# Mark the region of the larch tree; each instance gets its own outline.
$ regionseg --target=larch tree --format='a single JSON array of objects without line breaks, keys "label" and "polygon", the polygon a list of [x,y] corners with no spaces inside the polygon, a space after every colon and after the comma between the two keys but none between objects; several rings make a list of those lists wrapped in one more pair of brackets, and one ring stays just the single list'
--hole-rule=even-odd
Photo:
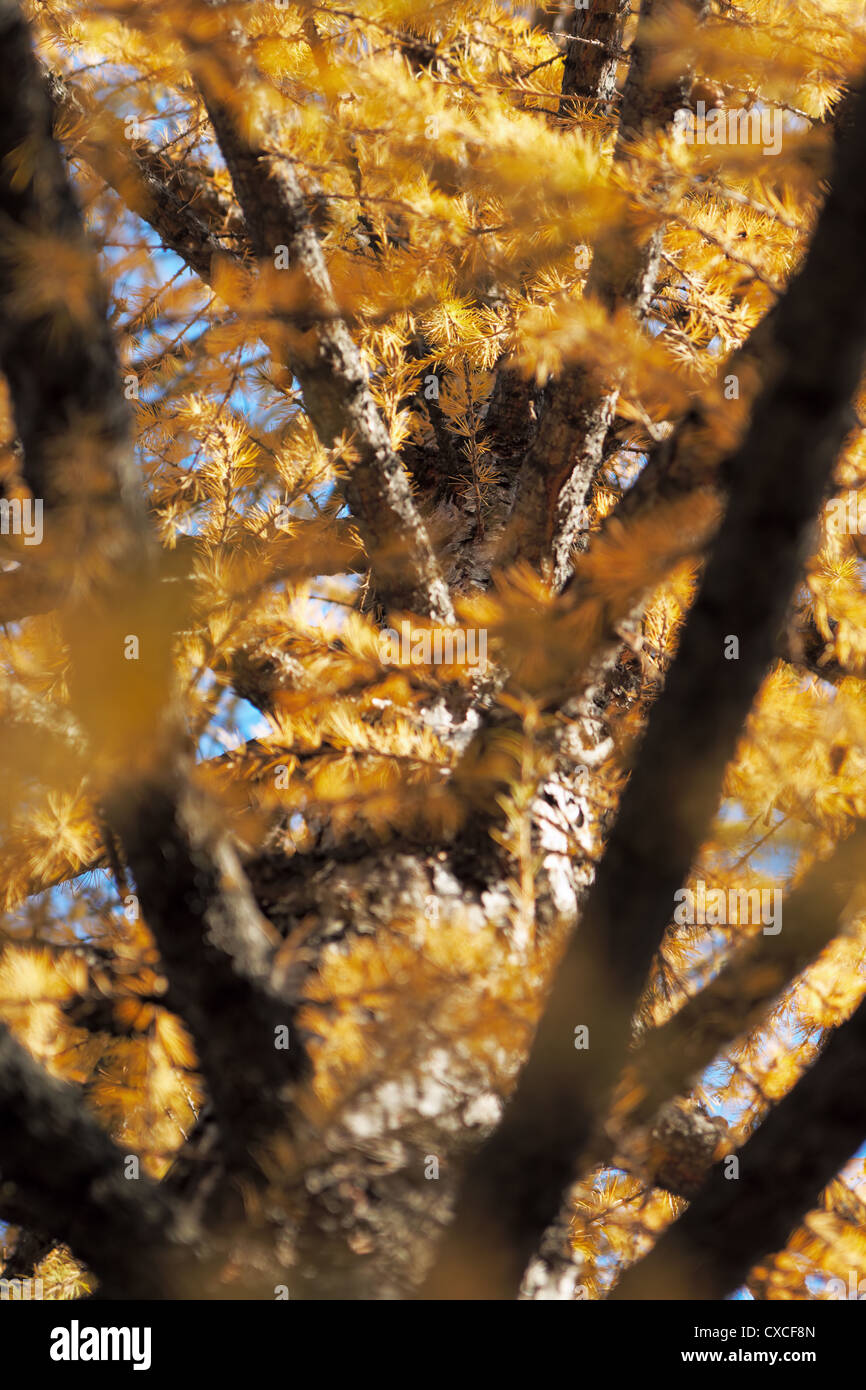
[{"label": "larch tree", "polygon": [[861,378],[866,342],[866,9],[854,0],[553,0],[535,10],[514,0],[159,0],[0,0],[0,705],[4,714],[0,933],[0,1210],[5,1288],[36,1276],[50,1298],[697,1298],[830,1299],[866,1274],[866,921],[862,906],[866,755],[866,429]]}]

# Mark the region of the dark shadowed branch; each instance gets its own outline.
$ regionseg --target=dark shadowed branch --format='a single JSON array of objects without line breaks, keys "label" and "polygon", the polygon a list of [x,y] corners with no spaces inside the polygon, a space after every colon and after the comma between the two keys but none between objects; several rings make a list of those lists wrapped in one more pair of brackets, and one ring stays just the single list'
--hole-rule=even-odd
[{"label": "dark shadowed branch", "polygon": [[[96,268],[51,130],[50,108],[26,26],[13,0],[1,0],[0,13],[0,364],[7,378],[23,452],[23,473],[35,496],[44,499],[53,562],[64,557],[81,580],[63,614],[71,658],[71,703],[90,742],[95,774],[104,780],[103,803],[121,839],[146,919],[165,960],[175,998],[181,1001],[229,1147],[240,1164],[262,1130],[283,1119],[288,1090],[306,1068],[296,1037],[287,1051],[275,1046],[275,1034],[292,1022],[291,1004],[270,990],[269,973],[273,934],[255,904],[228,836],[212,823],[208,807],[193,783],[171,685],[171,608],[160,601],[157,554],[136,469],[129,421]],[[47,240],[72,249],[89,295],[79,317],[64,315],[63,301],[31,304],[17,289],[23,257]],[[130,633],[141,643],[140,661],[123,659]],[[22,150],[27,152],[29,178],[17,173]]]},{"label": "dark shadowed branch", "polygon": [[613,1299],[722,1299],[743,1283],[751,1267],[762,1258],[781,1249],[808,1209],[817,1205],[822,1191],[852,1156],[866,1135],[866,1003],[861,1004],[852,1018],[833,1033],[822,1054],[788,1095],[777,1105],[738,1154],[739,1175],[732,1179],[729,1164],[718,1164],[685,1214],[669,1229],[646,1258],[628,1270],[612,1294]]},{"label": "dark shadowed branch", "polygon": [[4,1029],[0,1029],[0,1119],[4,1134],[0,1164],[1,1212],[16,1224],[51,1233],[55,1242],[64,1241],[114,1295],[145,1298],[164,1297],[184,1267],[193,1271],[196,1231],[180,1227],[176,1210],[156,1183],[144,1176],[129,1180],[127,1156],[83,1110],[78,1089],[49,1077]]},{"label": "dark shadowed branch", "polygon": [[[455,1220],[426,1290],[432,1296],[514,1296],[533,1246],[553,1214],[624,1056],[634,1006],[672,911],[675,891],[682,885],[718,804],[723,777],[759,685],[773,657],[774,643],[811,540],[814,521],[850,423],[850,402],[859,382],[866,341],[866,263],[861,253],[866,224],[866,99],[859,97],[853,129],[840,146],[828,199],[803,268],[777,309],[765,388],[757,401],[745,441],[723,468],[731,500],[718,534],[668,682],[656,706],[583,918],[559,969],[531,1054],[502,1125],[469,1165]],[[575,1028],[589,1028],[589,1048],[574,1048]],[[739,660],[726,660],[728,638],[738,641]]]},{"label": "dark shadowed branch", "polygon": [[636,1114],[647,1120],[667,1098],[678,1093],[740,1035],[760,1026],[773,1002],[793,978],[811,962],[839,930],[839,918],[854,887],[866,845],[866,832],[861,825],[827,861],[815,865],[785,901],[783,926],[779,935],[758,934],[737,951],[713,979],[665,1023],[646,1032],[635,1052],[633,1079],[642,1093]]}]

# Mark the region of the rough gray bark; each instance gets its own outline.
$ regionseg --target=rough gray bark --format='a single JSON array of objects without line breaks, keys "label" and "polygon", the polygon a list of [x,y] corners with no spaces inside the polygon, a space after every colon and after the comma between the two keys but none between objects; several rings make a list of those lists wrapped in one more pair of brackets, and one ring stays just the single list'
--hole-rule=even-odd
[{"label": "rough gray bark", "polygon": [[607,0],[603,3],[572,11],[564,32],[565,51],[560,108],[560,115],[567,116],[574,112],[575,99],[597,103],[603,107],[610,106],[616,95],[617,66],[622,57],[622,39],[626,21],[630,12],[629,0]]},{"label": "rough gray bark", "polygon": [[[585,509],[604,456],[604,447],[614,420],[619,392],[616,383],[602,383],[582,363],[566,367],[552,387],[549,403],[519,473],[514,506],[499,557],[503,561],[527,560],[538,566],[548,565],[554,584],[561,589],[570,574],[570,554],[585,524]],[[649,311],[659,271],[663,226],[641,241],[636,239],[633,230],[624,224],[616,236],[596,247],[585,290],[586,297],[598,300],[610,312],[627,305],[640,321]],[[643,0],[638,29],[630,53],[629,73],[622,95],[614,161],[624,160],[632,140],[646,129],[663,129],[686,100],[690,75],[663,85],[650,68],[653,48],[646,34],[666,0]],[[623,8],[611,5],[578,20],[578,27],[586,26],[610,48],[618,48],[625,19]],[[576,56],[566,70],[566,78],[586,95],[590,69],[606,93],[612,81],[611,66],[599,65],[590,46],[584,56],[586,76],[582,82],[575,70]],[[706,0],[691,0],[698,13],[706,11]]]},{"label": "rough gray bark", "polygon": [[[293,1296],[319,1298],[405,1298],[417,1290],[447,1221],[462,1162],[492,1130],[501,1113],[503,1088],[509,1084],[519,1059],[515,1056],[493,1080],[487,1062],[468,1056],[460,1041],[420,1018],[411,1051],[400,1059],[385,1057],[381,1073],[373,1065],[370,1083],[306,1149],[302,1166],[306,1190],[298,1223]],[[329,945],[349,951],[364,936],[380,940],[392,922],[423,915],[432,896],[443,924],[457,913],[470,931],[492,926],[507,932],[512,905],[506,857],[497,852],[480,826],[426,853],[411,838],[391,840],[383,850],[365,844],[333,846],[326,825],[315,849],[287,860],[278,833],[270,849],[243,865],[262,909],[279,931],[288,933],[299,920],[318,924],[291,958],[288,986],[297,989]],[[586,768],[596,766],[608,754],[602,722],[589,715],[581,725],[584,742],[565,748],[533,807],[532,837],[544,865],[536,883],[538,928],[552,930],[574,923],[593,873],[599,833],[598,812],[587,797]],[[551,1230],[526,1288],[535,1297],[565,1296],[575,1282],[574,1264],[561,1230]],[[431,713],[441,738],[463,748],[479,718],[473,710],[462,722],[441,708]],[[432,1154],[440,1160],[439,1180],[425,1180],[425,1159]],[[513,950],[525,951],[529,943],[514,938]]]},{"label": "rough gray bark", "polygon": [[372,396],[361,356],[339,312],[320,244],[291,158],[262,147],[252,148],[237,130],[234,115],[203,85],[203,96],[244,217],[255,256],[272,264],[280,246],[287,248],[290,266],[301,273],[308,300],[303,311],[297,315],[289,364],[302,389],[305,407],[323,445],[331,448],[342,435],[351,439],[356,455],[341,486],[365,542],[374,572],[378,598],[388,607],[406,608],[446,623],[455,621],[453,606],[423,520],[414,503],[409,475],[391,446],[388,432]]}]

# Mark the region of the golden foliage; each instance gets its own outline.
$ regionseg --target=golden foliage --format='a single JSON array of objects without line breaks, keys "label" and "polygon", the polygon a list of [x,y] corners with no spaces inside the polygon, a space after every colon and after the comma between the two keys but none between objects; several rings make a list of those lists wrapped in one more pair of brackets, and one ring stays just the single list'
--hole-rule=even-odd
[{"label": "golden foliage", "polygon": [[[751,147],[690,145],[662,133],[640,139],[614,168],[611,122],[590,103],[560,115],[561,50],[522,5],[485,0],[273,4],[53,0],[30,6],[43,60],[75,80],[110,120],[87,137],[113,139],[130,119],[174,175],[189,174],[222,244],[209,287],[155,248],[153,234],[126,207],[141,195],[128,168],[116,197],[76,153],[86,131],[64,128],[109,290],[111,318],[132,392],[137,448],[161,545],[188,729],[204,751],[202,776],[246,852],[277,824],[297,848],[327,824],[331,841],[448,838],[483,811],[507,863],[508,920],[494,930],[455,913],[391,921],[377,937],[327,947],[305,998],[320,1099],[330,1108],[397,1058],[410,1069],[433,1038],[457,1039],[500,1087],[531,1028],[559,942],[535,930],[539,854],[530,829],[536,788],[551,765],[551,731],[596,652],[646,599],[638,643],[642,698],[669,666],[720,508],[712,470],[742,434],[758,373],[743,365],[740,402],[723,400],[715,379],[796,271],[819,207],[830,136],[824,120],[866,58],[866,30],[845,0],[744,0],[698,25],[684,6],[657,28],[655,60],[661,70],[690,64],[723,109],[759,101],[787,122],[779,160],[760,159]],[[416,460],[440,431],[452,454],[445,522],[418,464],[416,495],[434,531],[467,521],[484,540],[507,488],[487,418],[502,363],[542,386],[571,364],[620,391],[615,446],[592,504],[593,545],[578,561],[579,602],[563,604],[538,575],[520,566],[457,595],[461,622],[485,632],[497,674],[486,695],[503,723],[459,760],[425,712],[478,693],[466,666],[384,662],[360,553],[334,487],[353,459],[351,438],[320,444],[284,359],[306,291],[297,277],[248,256],[192,75],[206,72],[245,130],[294,162],[320,233],[337,304],[359,344],[393,447]],[[164,983],[147,929],[123,915],[130,885],[104,877],[116,851],[68,723],[67,656],[54,618],[38,615],[0,627],[0,700],[27,698],[33,711],[3,748],[0,1016],[51,1071],[75,1082],[110,1131],[160,1175],[188,1131],[202,1096],[187,1031],[159,1002]],[[823,527],[801,605],[847,678],[832,685],[782,663],[767,677],[726,782],[726,800],[699,867],[720,886],[787,885],[866,813],[866,605],[862,537]],[[853,925],[792,985],[759,1035],[739,1042],[694,1094],[731,1113],[744,1134],[767,1102],[789,1091],[827,1029],[852,1012],[862,993],[863,925]],[[676,1198],[609,1167],[578,1190],[573,1234],[591,1297],[676,1214]],[[699,398],[706,408],[713,446],[702,489],[599,529],[649,452]],[[590,246],[603,248],[625,222],[643,235],[664,227],[662,275],[647,324],[584,297]],[[58,333],[93,310],[93,284],[79,248],[31,237],[15,259],[16,293]],[[736,927],[670,933],[644,1016],[660,1021],[712,974],[745,937]],[[830,1210],[813,1214],[771,1269],[754,1272],[772,1297],[793,1297],[808,1272],[826,1276],[829,1248],[861,1268],[864,1232]],[[855,432],[837,469],[839,496],[866,487],[866,431]],[[52,1298],[81,1286],[82,1274],[61,1251],[44,1264]],[[0,399],[3,487],[17,496],[13,423]],[[639,731],[646,704],[636,697],[613,721],[619,756]],[[242,88],[234,79],[233,23],[248,36],[255,71]],[[1,537],[0,563],[37,563],[12,537]],[[87,422],[79,422],[78,479],[92,478]],[[264,712],[255,725],[227,693],[233,684]],[[603,767],[597,796],[613,801],[620,771]],[[39,562],[65,577],[65,547]],[[61,899],[54,885],[73,876],[81,892]],[[15,172],[27,179],[35,152],[23,148]],[[111,972],[94,964],[85,946],[115,959]],[[435,411],[423,384],[440,382]],[[135,711],[114,712],[127,733]]]}]

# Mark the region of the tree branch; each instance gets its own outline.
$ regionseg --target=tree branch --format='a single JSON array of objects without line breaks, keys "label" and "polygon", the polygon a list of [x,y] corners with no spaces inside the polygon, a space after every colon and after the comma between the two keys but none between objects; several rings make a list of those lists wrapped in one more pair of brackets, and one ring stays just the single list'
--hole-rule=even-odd
[{"label": "tree branch", "polygon": [[630,1112],[629,1120],[647,1120],[670,1097],[679,1093],[728,1045],[764,1022],[769,1005],[829,942],[839,930],[839,918],[854,887],[866,847],[866,830],[861,824],[828,860],[812,867],[784,905],[784,926],[778,936],[758,934],[737,951],[721,971],[666,1022],[647,1031],[638,1045],[628,1071],[643,1094],[637,1107]]},{"label": "tree branch", "polygon": [[246,231],[231,201],[200,173],[172,162],[145,138],[127,139],[124,123],[91,101],[85,92],[58,73],[48,71],[44,77],[51,104],[55,134],[125,201],[130,210],[151,225],[166,248],[180,257],[206,284],[212,281],[215,257],[237,253],[224,245],[222,238],[230,235],[236,244]]},{"label": "tree branch", "polygon": [[[723,470],[731,497],[663,695],[652,710],[647,733],[580,926],[561,964],[529,1058],[501,1127],[470,1163],[454,1223],[426,1290],[430,1296],[514,1296],[527,1260],[551,1217],[623,1061],[634,1006],[670,916],[676,890],[683,882],[716,808],[724,774],[761,678],[772,660],[777,634],[810,541],[813,523],[850,421],[850,401],[858,385],[866,342],[866,261],[861,254],[866,225],[866,98],[859,96],[854,130],[839,148],[832,185],[805,263],[775,313],[773,358],[745,440]],[[577,1051],[571,1043],[577,1026],[588,1026],[591,1048]],[[739,640],[739,660],[725,660],[726,641],[733,633]]]},{"label": "tree branch", "polygon": [[[229,1148],[240,1166],[263,1131],[285,1122],[287,1099],[307,1065],[295,1038],[288,1052],[278,1047],[274,1033],[291,1021],[291,1002],[271,990],[269,973],[274,934],[257,908],[227,833],[215,825],[194,783],[172,681],[172,613],[160,601],[157,558],[134,456],[129,415],[119,387],[119,368],[106,319],[105,298],[51,129],[50,110],[26,24],[14,0],[0,0],[0,364],[7,378],[24,455],[24,475],[35,496],[45,500],[55,560],[65,558],[76,581],[63,621],[71,656],[70,707],[89,740],[103,804],[112,828],[118,830],[148,924],[165,961],[174,998],[181,1000]],[[32,302],[18,290],[21,258],[62,240],[88,290],[86,308],[74,316],[65,311],[65,297]],[[123,658],[130,633],[140,642],[140,660]]]},{"label": "tree branch", "polygon": [[608,106],[615,98],[617,70],[621,55],[623,34],[630,11],[630,0],[606,0],[606,4],[595,4],[585,9],[573,9],[565,33],[567,39],[559,114],[567,117],[573,115],[575,98]]},{"label": "tree branch", "polygon": [[759,1260],[782,1248],[807,1211],[817,1205],[822,1191],[856,1151],[866,1133],[866,1001],[849,1020],[833,1033],[822,1054],[800,1081],[771,1112],[740,1152],[738,1180],[727,1178],[724,1164],[716,1165],[704,1187],[683,1216],[667,1230],[647,1257],[627,1271],[610,1297],[614,1299],[719,1300],[745,1281],[750,1268]]},{"label": "tree branch", "polygon": [[263,135],[251,143],[240,133],[235,115],[203,76],[199,79],[206,107],[242,209],[255,256],[272,264],[279,247],[287,247],[290,266],[299,274],[307,295],[306,309],[295,316],[296,338],[288,365],[302,387],[305,407],[322,444],[329,449],[344,435],[351,439],[355,455],[341,488],[367,548],[378,595],[384,604],[407,608],[446,623],[454,622],[453,607],[425,526],[413,500],[410,478],[392,447],[388,431],[375,404],[359,351],[339,313],[324,257],[292,160],[269,149]]},{"label": "tree branch", "polygon": [[158,1186],[144,1175],[132,1182],[125,1174],[127,1156],[84,1111],[78,1090],[49,1076],[0,1026],[0,1119],[5,1121],[0,1179],[3,1209],[16,1224],[51,1233],[55,1243],[65,1242],[115,1297],[164,1298],[185,1268],[188,1275],[195,1271],[195,1231],[181,1228],[178,1212]]},{"label": "tree branch", "polygon": [[[567,365],[552,387],[550,401],[519,474],[512,516],[499,559],[507,564],[522,559],[539,566],[550,562],[554,584],[560,588],[568,577],[571,551],[581,525],[593,480],[603,460],[605,443],[614,419],[619,392],[614,382],[603,385],[581,364]],[[610,312],[626,304],[640,320],[649,309],[658,273],[664,227],[660,227],[642,241],[636,240],[634,229],[626,222],[595,249],[584,297],[597,300]],[[616,164],[625,161],[631,141],[647,127],[662,129],[685,99],[689,74],[673,82],[660,82],[650,66],[654,51],[652,27],[667,0],[643,0],[638,29],[631,49],[629,73],[622,96],[619,129],[613,158]],[[612,45],[625,20],[617,7],[584,22],[600,25],[604,17]],[[612,82],[610,67],[603,64],[596,67],[599,82]],[[700,14],[707,8],[706,0],[689,0]]]}]

